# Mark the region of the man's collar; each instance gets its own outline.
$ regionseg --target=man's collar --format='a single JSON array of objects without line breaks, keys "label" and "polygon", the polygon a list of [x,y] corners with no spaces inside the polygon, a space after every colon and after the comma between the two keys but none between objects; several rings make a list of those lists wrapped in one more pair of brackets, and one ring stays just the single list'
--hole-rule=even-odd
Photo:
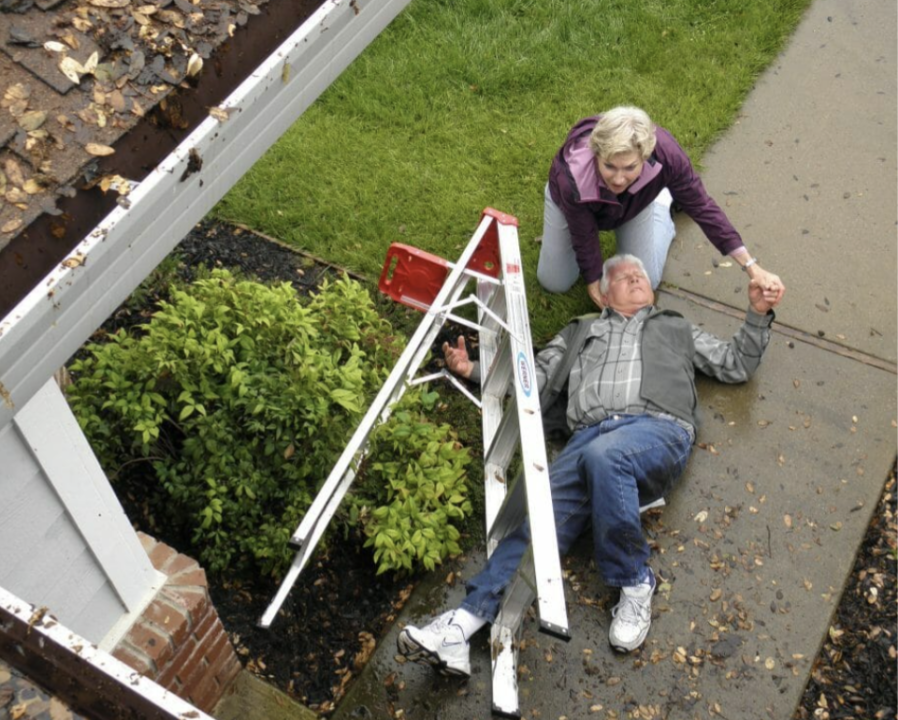
[{"label": "man's collar", "polygon": [[642,315],[647,315],[656,309],[654,305],[648,305],[641,308],[631,316],[627,316],[608,306],[603,309],[601,316],[603,318],[610,318],[614,316],[627,320]]}]

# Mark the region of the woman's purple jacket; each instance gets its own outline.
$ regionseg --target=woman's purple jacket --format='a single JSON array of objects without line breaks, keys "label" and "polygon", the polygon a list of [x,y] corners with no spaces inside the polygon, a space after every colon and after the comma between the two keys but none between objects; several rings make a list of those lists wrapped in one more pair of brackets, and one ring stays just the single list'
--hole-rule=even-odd
[{"label": "woman's purple jacket", "polygon": [[717,203],[709,196],[686,154],[667,130],[656,126],[656,146],[651,156],[645,163],[638,179],[619,197],[606,187],[597,170],[595,156],[588,146],[588,139],[599,117],[593,116],[579,121],[571,130],[565,142],[554,158],[549,175],[549,186],[551,197],[567,219],[574,249],[583,278],[588,284],[602,277],[603,261],[598,235],[600,230],[613,230],[635,217],[653,201],[664,187],[668,188],[677,204],[699,225],[712,244],[724,255],[744,245],[742,239]]}]

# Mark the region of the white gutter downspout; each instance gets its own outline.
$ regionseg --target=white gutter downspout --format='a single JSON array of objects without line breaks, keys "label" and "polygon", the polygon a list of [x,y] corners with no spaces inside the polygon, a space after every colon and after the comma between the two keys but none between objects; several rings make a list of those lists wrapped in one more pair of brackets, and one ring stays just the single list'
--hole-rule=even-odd
[{"label": "white gutter downspout", "polygon": [[[406,0],[328,0],[219,106],[230,115],[224,122],[209,116],[129,194],[130,207],[114,209],[79,245],[0,322],[0,429],[5,425],[176,246],[240,178],[410,1]],[[201,161],[201,168],[183,178],[190,162]]]}]

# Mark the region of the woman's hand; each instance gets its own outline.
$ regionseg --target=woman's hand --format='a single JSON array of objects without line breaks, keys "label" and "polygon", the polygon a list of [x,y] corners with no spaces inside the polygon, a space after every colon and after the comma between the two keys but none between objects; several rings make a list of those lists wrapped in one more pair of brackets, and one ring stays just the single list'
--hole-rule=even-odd
[{"label": "woman's hand", "polygon": [[600,284],[601,280],[597,280],[587,284],[587,290],[590,298],[599,309],[603,311],[604,307],[601,297]]},{"label": "woman's hand", "polygon": [[447,342],[443,343],[442,348],[447,366],[451,372],[468,380],[473,370],[474,364],[470,359],[466,347],[464,336],[459,336],[457,343],[457,347],[453,347]]},{"label": "woman's hand", "polygon": [[776,307],[780,302],[785,292],[785,288],[779,276],[765,270],[756,263],[746,270],[750,277],[750,284],[755,285],[761,290],[765,302],[770,304],[770,307]]}]

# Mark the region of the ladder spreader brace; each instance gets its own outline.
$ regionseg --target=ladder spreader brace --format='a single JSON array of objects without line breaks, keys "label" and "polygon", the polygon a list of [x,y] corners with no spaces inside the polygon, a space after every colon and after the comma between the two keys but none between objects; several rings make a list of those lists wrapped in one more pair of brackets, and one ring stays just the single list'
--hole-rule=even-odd
[{"label": "ladder spreader brace", "polygon": [[[409,246],[395,243],[389,249],[379,283],[380,290],[396,300],[426,314],[290,541],[299,549],[279,589],[259,624],[269,628],[353,481],[372,429],[389,417],[392,406],[410,386],[441,378],[447,379],[482,410],[487,551],[491,555],[499,541],[529,517],[531,543],[513,579],[504,592],[501,607],[491,630],[492,702],[494,713],[520,718],[517,688],[518,637],[524,615],[535,599],[541,631],[568,641],[569,633],[548,474],[548,468],[517,230],[517,219],[487,207],[470,242],[456,264]],[[478,330],[481,368],[481,392],[479,400],[447,370],[422,377],[415,377],[444,323],[449,320]],[[505,476],[519,447],[522,471],[511,484]],[[477,306],[477,323],[453,313],[468,303]],[[461,298],[471,281],[476,285],[474,294]]]}]

